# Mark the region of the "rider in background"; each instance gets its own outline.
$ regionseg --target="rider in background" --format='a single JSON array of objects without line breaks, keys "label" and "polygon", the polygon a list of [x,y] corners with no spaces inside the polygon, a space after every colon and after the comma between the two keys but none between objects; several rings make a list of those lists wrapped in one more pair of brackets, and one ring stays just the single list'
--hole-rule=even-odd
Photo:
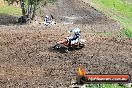
[{"label": "rider in background", "polygon": [[64,43],[62,42],[68,41],[70,45],[71,44],[72,45],[78,43],[80,38],[80,34],[81,30],[79,28],[75,28],[67,32],[72,33],[73,33],[73,35],[65,38],[67,39],[65,40],[63,40],[56,43],[60,44],[58,43]]},{"label": "rider in background", "polygon": [[47,14],[44,19],[45,24],[49,24],[50,22],[50,18]]}]

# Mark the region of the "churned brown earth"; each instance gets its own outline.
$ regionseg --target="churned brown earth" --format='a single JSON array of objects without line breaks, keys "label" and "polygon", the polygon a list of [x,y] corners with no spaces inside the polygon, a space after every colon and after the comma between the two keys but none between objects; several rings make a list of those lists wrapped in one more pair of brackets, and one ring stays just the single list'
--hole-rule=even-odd
[{"label": "churned brown earth", "polygon": [[[58,2],[57,2],[53,5],[49,5],[44,8],[41,8],[38,14],[41,14],[41,16],[47,15],[45,14],[51,15],[56,19],[53,19],[57,22],[64,24],[74,24],[69,26],[71,27],[71,26],[75,27],[79,27],[85,29],[90,32],[110,32],[114,33],[120,31],[122,27],[119,24],[119,23],[114,20],[110,19],[107,17],[101,12],[99,12],[88,4],[89,3],[84,2],[84,0],[58,0]],[[90,30],[87,30],[88,29]]]},{"label": "churned brown earth", "polygon": [[[87,73],[97,74],[101,73],[102,74],[109,74],[107,73],[114,74],[118,73],[121,74],[128,74],[132,75],[132,39],[127,38],[123,38],[115,36],[103,36],[97,35],[92,32],[108,32],[117,33],[121,28],[119,24],[115,21],[107,18],[103,14],[98,12],[87,4],[80,1],[82,0],[58,0],[58,2],[54,5],[59,13],[55,12],[56,10],[50,11],[55,17],[57,21],[57,25],[47,26],[37,24],[35,25],[15,25],[15,24],[7,26],[3,25],[0,25],[0,87],[3,88],[60,88],[67,88],[71,85],[71,81],[76,78],[76,68],[81,64],[85,68]],[[85,48],[81,50],[73,51],[66,53],[62,53],[54,51],[49,50],[50,47],[54,45],[59,40],[63,38],[68,35],[67,31],[73,28],[78,26],[82,30],[81,37],[87,40],[85,44]],[[66,13],[70,14],[71,13],[78,17],[82,16],[83,18],[81,20],[71,21],[75,24],[62,24],[69,19],[72,15],[66,15]],[[58,20],[65,17],[61,22]],[[83,15],[87,14],[87,16],[83,16]],[[61,8],[59,7],[56,6],[62,6]],[[67,11],[64,13],[62,12]],[[92,22],[88,21],[91,20]],[[50,9],[49,8],[44,9]]]}]

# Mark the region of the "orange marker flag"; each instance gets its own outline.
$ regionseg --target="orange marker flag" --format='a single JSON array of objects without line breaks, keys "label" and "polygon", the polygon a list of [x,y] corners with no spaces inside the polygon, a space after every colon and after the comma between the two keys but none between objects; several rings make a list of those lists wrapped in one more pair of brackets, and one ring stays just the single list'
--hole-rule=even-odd
[{"label": "orange marker flag", "polygon": [[80,66],[79,68],[78,66],[78,73],[81,77],[82,76],[86,75],[86,71]]}]

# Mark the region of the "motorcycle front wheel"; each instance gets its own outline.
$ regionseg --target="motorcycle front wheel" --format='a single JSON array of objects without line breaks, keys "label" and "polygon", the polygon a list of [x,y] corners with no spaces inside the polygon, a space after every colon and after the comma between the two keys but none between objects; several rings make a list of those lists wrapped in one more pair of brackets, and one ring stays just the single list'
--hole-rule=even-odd
[{"label": "motorcycle front wheel", "polygon": [[85,45],[80,43],[79,44],[79,48],[82,49]]}]

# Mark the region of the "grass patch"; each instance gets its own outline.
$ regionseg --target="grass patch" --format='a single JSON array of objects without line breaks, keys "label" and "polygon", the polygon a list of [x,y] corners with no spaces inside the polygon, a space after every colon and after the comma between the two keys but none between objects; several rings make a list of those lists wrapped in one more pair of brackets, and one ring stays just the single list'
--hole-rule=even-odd
[{"label": "grass patch", "polygon": [[112,9],[117,12],[124,16],[131,17],[132,17],[132,5],[125,3],[121,0],[95,0],[96,2],[100,4],[104,7],[106,7]]},{"label": "grass patch", "polygon": [[0,7],[0,13],[4,14],[13,15],[21,15],[21,9],[19,8],[17,8],[13,6],[4,6]]},{"label": "grass patch", "polygon": [[[21,15],[21,9],[22,8],[11,5],[8,5],[5,1],[5,3],[0,3],[0,13],[4,14],[13,15],[17,15],[15,16]],[[1,2],[3,1],[1,0],[0,0]]]},{"label": "grass patch", "polygon": [[132,31],[128,29],[124,29],[121,31],[121,35],[127,37],[132,38]]},{"label": "grass patch", "polygon": [[132,38],[132,4],[126,3],[126,1],[124,0],[89,0],[93,3],[92,6],[94,7],[98,10],[102,12],[104,12],[105,15],[110,16],[114,19],[121,23],[124,27],[124,29],[121,33],[126,35],[127,37]]},{"label": "grass patch", "polygon": [[127,88],[127,87],[119,85],[120,84],[86,84],[84,88]]}]

